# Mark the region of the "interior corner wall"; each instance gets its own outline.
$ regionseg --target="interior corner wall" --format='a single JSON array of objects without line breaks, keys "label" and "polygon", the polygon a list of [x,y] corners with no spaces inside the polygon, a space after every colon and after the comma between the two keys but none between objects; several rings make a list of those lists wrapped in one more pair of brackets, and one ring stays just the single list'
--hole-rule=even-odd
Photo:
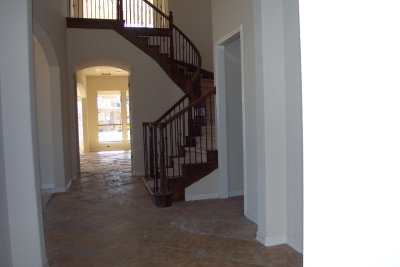
[{"label": "interior corner wall", "polygon": [[169,8],[173,11],[174,19],[174,24],[186,34],[199,50],[202,58],[202,68],[213,72],[213,50],[212,23],[211,0],[169,0]]},{"label": "interior corner wall", "polygon": [[242,25],[243,29],[242,43],[243,74],[244,93],[243,98],[244,109],[243,111],[245,120],[243,126],[246,130],[244,139],[245,147],[243,155],[247,163],[244,170],[245,179],[247,179],[244,193],[247,198],[244,209],[246,216],[256,221],[258,217],[258,204],[257,194],[258,178],[260,175],[257,170],[257,163],[260,159],[257,155],[262,147],[257,141],[258,135],[260,135],[259,126],[263,124],[258,114],[262,113],[263,106],[257,105],[256,75],[255,77],[256,67],[255,60],[256,56],[255,47],[253,1],[233,0],[212,0],[212,25],[214,50],[218,41],[219,41],[232,32],[236,30]]},{"label": "interior corner wall", "polygon": [[[5,171],[4,158],[3,131],[3,127],[2,118],[0,115],[0,249],[0,266],[12,266],[11,257],[10,236],[10,232],[8,216],[8,211],[6,183]],[[2,103],[1,96],[1,92],[0,95],[0,113],[2,109],[1,101]],[[1,91],[1,72],[0,74],[0,93]]]},{"label": "interior corner wall", "polygon": [[257,238],[267,246],[282,244],[287,242],[287,142],[286,138],[287,134],[286,108],[285,67],[285,53],[283,19],[283,5],[281,0],[270,0],[268,1],[261,1],[261,26],[262,46],[263,51],[262,56],[263,63],[262,70],[264,97],[264,105],[265,119],[263,124],[265,128],[265,188],[265,203],[260,203],[259,212],[265,212],[265,221],[263,225],[259,224],[258,234]]},{"label": "interior corner wall", "polygon": [[[302,174],[301,92],[298,38],[296,31],[298,23],[294,12],[298,12],[297,1],[287,0],[254,0],[250,1],[230,0],[212,0],[214,47],[217,42],[242,25],[244,93],[244,112],[245,144],[244,157],[247,164],[244,171],[246,180],[245,193],[247,200],[245,204],[245,211],[247,216],[254,219],[258,225],[257,239],[268,246],[288,243],[296,249],[301,250],[302,242]],[[294,220],[288,224],[288,219]]]},{"label": "interior corner wall", "polygon": [[[54,77],[51,82],[52,98],[53,112],[52,110],[53,129],[53,133],[55,137],[54,149],[55,161],[55,166],[56,172],[59,172],[62,177],[56,177],[56,186],[64,189],[73,178],[73,173],[74,163],[71,158],[70,127],[70,117],[68,108],[67,63],[67,51],[66,18],[68,6],[67,0],[56,1],[48,0],[32,0],[33,10],[34,31],[36,36],[44,48],[50,67],[51,77]],[[40,37],[42,37],[36,31],[42,32],[48,40],[55,55],[49,57],[47,47],[45,47]]]},{"label": "interior corner wall", "polygon": [[283,5],[285,51],[286,112],[287,122],[287,203],[288,207],[287,212],[287,231],[288,243],[301,253],[303,249],[303,168],[302,107],[301,66],[300,43],[299,14],[299,0],[284,0]]},{"label": "interior corner wall", "polygon": [[39,168],[41,183],[41,189],[49,189],[55,187],[55,179],[53,147],[53,139],[51,111],[51,105],[52,103],[51,98],[50,75],[50,69],[43,50],[39,42],[34,38],[33,46],[35,77],[35,97],[36,103],[37,125],[38,140]]},{"label": "interior corner wall", "polygon": [[[116,68],[115,63],[125,64],[130,67],[130,102],[133,108],[131,111],[132,119],[132,136],[133,149],[132,153],[133,167],[136,175],[144,175],[144,159],[142,122],[155,121],[184,94],[179,88],[167,75],[164,71],[154,60],[116,32],[112,30],[78,29],[68,29],[68,51],[69,65],[70,105],[69,109],[71,114],[76,113],[73,91],[76,90],[74,83],[74,73],[80,68],[84,68],[99,65],[110,65]],[[71,137],[73,146],[76,151],[72,153],[73,158],[78,155],[77,134]],[[74,119],[77,117],[72,115]]]},{"label": "interior corner wall", "polygon": [[242,115],[241,68],[241,53],[240,38],[225,45],[224,53],[225,55],[225,66],[226,88],[226,111],[227,145],[228,185],[228,196],[234,196],[243,195],[244,186],[243,171],[243,133]]},{"label": "interior corner wall", "polygon": [[261,27],[260,31],[262,48],[262,82],[264,90],[265,134],[265,205],[261,204],[259,208],[259,213],[265,213],[265,224],[259,224],[259,232],[257,238],[267,245],[274,245],[287,243],[299,252],[303,251],[303,211],[302,138],[301,77],[299,33],[298,0],[271,0],[269,1],[261,1],[258,15],[261,19]]}]

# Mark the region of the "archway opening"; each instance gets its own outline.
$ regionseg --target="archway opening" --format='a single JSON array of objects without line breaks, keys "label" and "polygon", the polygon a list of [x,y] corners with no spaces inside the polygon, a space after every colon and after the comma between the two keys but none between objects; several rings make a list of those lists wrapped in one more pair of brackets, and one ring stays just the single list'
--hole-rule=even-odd
[{"label": "archway opening", "polygon": [[131,150],[131,142],[132,138],[131,127],[131,111],[129,71],[120,68],[108,66],[95,66],[82,69],[76,72],[77,117],[78,130],[79,150],[80,154],[84,153],[114,151],[126,151]]}]

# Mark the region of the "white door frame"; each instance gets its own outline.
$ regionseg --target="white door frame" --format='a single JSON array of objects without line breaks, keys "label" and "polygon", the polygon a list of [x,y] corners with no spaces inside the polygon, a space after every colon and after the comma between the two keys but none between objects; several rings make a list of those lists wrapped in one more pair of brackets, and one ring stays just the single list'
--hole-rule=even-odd
[{"label": "white door frame", "polygon": [[226,102],[226,91],[225,68],[225,46],[235,40],[240,39],[241,61],[241,78],[242,128],[243,159],[244,201],[245,208],[247,201],[247,180],[246,147],[245,138],[246,134],[245,131],[246,127],[245,118],[244,84],[244,72],[243,49],[243,28],[241,24],[240,27],[228,34],[216,43],[215,50],[216,60],[215,64],[216,68],[215,83],[216,81],[216,96],[217,130],[219,173],[219,198],[229,198],[228,162],[227,159],[228,158],[227,151],[227,125]]}]

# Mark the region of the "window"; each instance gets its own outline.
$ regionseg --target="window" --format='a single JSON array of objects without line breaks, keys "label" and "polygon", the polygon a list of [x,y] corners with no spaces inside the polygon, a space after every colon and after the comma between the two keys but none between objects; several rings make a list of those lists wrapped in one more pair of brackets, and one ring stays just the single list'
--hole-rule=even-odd
[{"label": "window", "polygon": [[97,96],[98,125],[98,138],[99,142],[122,142],[123,140],[122,130],[123,126],[122,118],[121,101],[121,95],[120,91],[98,91]]},{"label": "window", "polygon": [[127,117],[126,122],[126,126],[127,140],[131,141],[129,140],[131,139],[130,136],[131,136],[130,133],[130,116],[129,99],[129,90],[126,90],[126,119]]}]

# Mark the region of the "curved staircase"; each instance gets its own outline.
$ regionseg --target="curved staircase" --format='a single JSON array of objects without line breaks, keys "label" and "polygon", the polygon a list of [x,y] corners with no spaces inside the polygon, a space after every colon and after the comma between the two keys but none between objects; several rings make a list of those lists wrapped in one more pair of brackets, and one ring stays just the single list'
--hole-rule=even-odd
[{"label": "curved staircase", "polygon": [[[216,145],[215,108],[215,88],[213,84],[213,73],[202,69],[201,66],[202,62],[200,53],[193,43],[173,22],[173,14],[166,15],[161,8],[146,0],[117,0],[114,10],[109,11],[110,17],[101,16],[100,13],[90,17],[82,11],[86,0],[78,0],[78,6],[70,5],[72,10],[67,21],[67,27],[76,28],[113,29],[156,61],[178,87],[186,94],[155,121],[143,123],[143,129],[145,161],[145,174],[144,181],[157,206],[164,207],[170,206],[172,201],[185,201],[185,188],[199,180],[214,170],[218,167]],[[138,6],[136,10],[128,9],[128,5]]]}]

